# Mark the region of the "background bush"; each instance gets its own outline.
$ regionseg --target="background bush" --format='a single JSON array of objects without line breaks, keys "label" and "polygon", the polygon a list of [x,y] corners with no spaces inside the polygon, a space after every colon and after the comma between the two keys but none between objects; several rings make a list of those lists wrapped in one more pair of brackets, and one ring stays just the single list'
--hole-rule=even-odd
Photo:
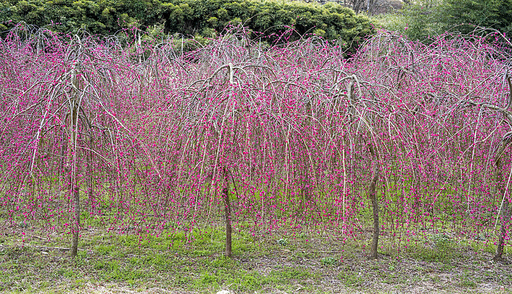
[{"label": "background bush", "polygon": [[463,24],[456,29],[462,32],[467,33],[475,29],[473,25],[475,25],[497,29],[504,33],[510,34],[512,31],[512,0],[446,0],[443,6],[444,20],[448,28],[456,25]]},{"label": "background bush", "polygon": [[412,39],[425,41],[436,35],[442,34],[447,31],[456,32],[460,32],[465,34],[474,31],[476,26],[496,29],[508,35],[512,34],[512,0],[421,0],[406,4],[402,10],[395,14],[381,15],[374,20],[387,29],[400,32]]},{"label": "background bush", "polygon": [[270,41],[275,41],[282,31],[292,27],[298,33],[290,37],[294,40],[307,33],[314,33],[331,40],[338,39],[344,48],[354,52],[354,46],[364,37],[375,32],[368,17],[356,14],[350,9],[334,3],[330,3],[322,6],[316,3],[263,1],[253,0],[183,0],[160,1],[156,0],[123,0],[119,1],[107,0],[96,1],[80,0],[58,0],[50,1],[36,0],[34,1],[2,1],[0,8],[0,29],[5,30],[22,21],[41,27],[53,23],[51,30],[63,32],[74,32],[83,28],[94,34],[112,34],[121,29],[135,27],[146,31],[162,26],[166,33],[179,33],[190,36],[212,37],[229,25],[242,24],[251,31],[260,32]]},{"label": "background bush", "polygon": [[134,0],[124,1],[103,0],[99,1],[77,0],[79,1],[65,0],[44,1],[42,0],[20,1],[2,1],[0,16],[0,20],[3,22],[2,29],[6,29],[13,26],[19,22],[24,22],[38,26],[44,26],[54,24],[49,28],[55,31],[66,32],[75,32],[80,29],[85,28],[90,32],[96,34],[111,34],[120,29],[134,26],[139,27],[146,27],[152,25],[161,21],[164,6],[163,8],[161,1]]}]

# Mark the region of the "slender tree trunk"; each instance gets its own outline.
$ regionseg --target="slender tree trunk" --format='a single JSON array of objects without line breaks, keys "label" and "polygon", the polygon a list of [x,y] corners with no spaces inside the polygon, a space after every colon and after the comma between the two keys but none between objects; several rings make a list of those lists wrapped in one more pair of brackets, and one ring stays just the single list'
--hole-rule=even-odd
[{"label": "slender tree trunk", "polygon": [[69,157],[71,160],[70,187],[70,191],[74,202],[74,219],[71,226],[73,233],[71,253],[71,258],[74,259],[77,255],[78,241],[80,230],[80,205],[79,188],[77,176],[77,170],[78,166],[77,163],[76,134],[78,119],[78,112],[75,110],[73,110],[71,120],[72,118],[72,127],[70,152]]},{"label": "slender tree trunk", "polygon": [[375,14],[376,4],[376,0],[368,0],[366,9],[368,14],[373,15]]},{"label": "slender tree trunk", "polygon": [[231,212],[231,206],[229,197],[228,180],[228,175],[226,169],[224,168],[225,183],[225,187],[223,189],[222,194],[224,199],[225,205],[225,211],[226,233],[226,256],[230,258],[232,257],[232,233]]},{"label": "slender tree trunk", "polygon": [[493,260],[497,261],[503,259],[504,248],[505,242],[507,235],[507,226],[510,220],[509,202],[505,193],[505,187],[503,179],[502,168],[502,163],[501,158],[496,159],[497,176],[498,188],[503,198],[504,196],[502,209],[503,217],[499,238],[498,245],[495,256],[494,256]]},{"label": "slender tree trunk", "polygon": [[75,182],[73,186],[73,193],[75,205],[74,204],[75,214],[75,219],[72,227],[73,229],[73,235],[71,252],[71,256],[73,259],[77,256],[78,244],[80,229],[80,213],[79,192],[79,188],[76,182]]},{"label": "slender tree trunk", "polygon": [[371,200],[373,212],[373,226],[374,226],[372,243],[371,250],[370,259],[378,259],[378,241],[380,233],[379,218],[379,207],[378,200],[376,196],[376,185],[378,180],[379,174],[379,170],[377,166],[378,162],[375,162],[372,170],[373,178],[370,185],[369,192],[369,196]]},{"label": "slender tree trunk", "polygon": [[231,215],[231,209],[229,197],[229,193],[228,188],[224,188],[223,191],[223,195],[225,203],[225,210],[226,232],[226,256],[231,258],[232,256],[232,236]]},{"label": "slender tree trunk", "polygon": [[363,4],[363,1],[361,0],[353,0],[352,6],[352,10],[353,9],[355,13],[359,13]]},{"label": "slender tree trunk", "polygon": [[509,222],[510,218],[510,213],[508,200],[506,199],[504,200],[503,211],[503,221],[501,227],[499,240],[497,249],[496,254],[493,259],[496,260],[502,260],[504,251],[505,240],[507,236],[507,226]]},{"label": "slender tree trunk", "polygon": [[[70,177],[70,192],[74,202],[74,212],[75,212],[71,227],[73,235],[72,239],[71,258],[73,259],[77,256],[79,233],[80,235],[80,206],[79,189],[77,173],[78,172],[77,153],[77,148],[76,148],[78,132],[78,124],[79,106],[77,101],[78,93],[75,92],[71,97],[70,106],[70,140],[68,148],[68,169]],[[77,69],[73,66],[71,78],[71,82],[75,89],[79,89],[79,84],[77,78]]]}]

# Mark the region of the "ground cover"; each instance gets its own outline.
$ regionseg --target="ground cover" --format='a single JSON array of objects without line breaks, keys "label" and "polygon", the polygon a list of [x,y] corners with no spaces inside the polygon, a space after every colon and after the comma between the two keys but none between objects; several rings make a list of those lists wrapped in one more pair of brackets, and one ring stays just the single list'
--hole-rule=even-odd
[{"label": "ground cover", "polygon": [[[382,237],[378,260],[369,260],[370,231],[361,232],[358,238],[345,243],[323,234],[318,234],[308,229],[294,236],[276,232],[272,235],[254,237],[244,233],[235,233],[233,237],[233,259],[224,256],[225,236],[221,224],[214,224],[187,235],[183,232],[155,237],[140,237],[113,232],[107,233],[98,226],[91,226],[82,232],[78,255],[74,261],[69,258],[69,238],[43,232],[35,229],[21,243],[12,232],[17,228],[11,227],[0,231],[0,291],[10,293],[137,293],[214,293],[221,290],[228,290],[234,293],[371,293],[512,293],[512,263],[492,261],[495,245],[472,245],[453,238],[447,233],[425,232],[426,238],[418,238],[399,252],[391,248],[392,238]],[[508,250],[507,257],[512,253]]]}]

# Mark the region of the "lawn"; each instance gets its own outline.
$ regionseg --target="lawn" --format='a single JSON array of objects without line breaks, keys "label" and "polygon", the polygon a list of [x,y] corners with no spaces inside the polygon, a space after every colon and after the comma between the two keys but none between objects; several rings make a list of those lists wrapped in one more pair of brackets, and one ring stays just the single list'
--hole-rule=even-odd
[{"label": "lawn", "polygon": [[[233,235],[233,259],[224,257],[224,237],[222,224],[211,224],[188,234],[181,232],[141,237],[114,232],[107,233],[98,225],[89,226],[82,233],[78,256],[73,262],[69,256],[70,238],[44,233],[35,227],[24,236],[24,243],[12,233],[18,225],[4,226],[0,232],[0,291],[8,293],[132,293],[136,292],[153,293],[215,293],[221,290],[227,290],[233,293],[352,293],[356,291],[366,293],[419,293],[434,292],[457,293],[512,293],[512,263],[491,261],[495,249],[493,245],[479,246],[477,242],[468,243],[451,237],[448,233],[436,234],[429,232],[401,247],[400,252],[392,248],[393,240],[385,235],[381,237],[381,249],[378,260],[370,260],[368,249],[371,239],[371,231],[363,231],[355,238],[344,242],[307,228],[297,235],[287,235],[278,231],[272,235],[251,235],[240,232]],[[507,257],[512,252],[508,247]],[[86,219],[83,223],[93,223]]]}]

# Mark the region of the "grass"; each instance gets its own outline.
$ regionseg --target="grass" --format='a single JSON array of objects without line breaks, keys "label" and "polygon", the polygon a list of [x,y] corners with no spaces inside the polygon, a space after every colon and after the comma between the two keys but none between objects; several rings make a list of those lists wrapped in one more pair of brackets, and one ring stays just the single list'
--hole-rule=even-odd
[{"label": "grass", "polygon": [[236,293],[273,293],[277,292],[322,293],[338,293],[358,291],[368,292],[419,291],[492,292],[505,292],[512,288],[512,265],[489,262],[493,254],[451,239],[443,234],[433,234],[423,242],[410,241],[399,254],[393,251],[393,241],[383,236],[381,240],[382,248],[379,260],[368,260],[367,253],[371,232],[363,233],[360,238],[344,242],[306,231],[295,235],[287,235],[282,232],[257,238],[243,232],[233,234],[233,259],[224,257],[224,235],[222,226],[211,226],[194,230],[187,235],[183,232],[167,231],[158,237],[149,235],[141,239],[137,236],[106,233],[97,220],[91,220],[89,229],[83,231],[78,256],[74,262],[69,259],[69,251],[58,249],[69,246],[69,239],[56,236],[48,239],[37,237],[37,229],[22,242],[4,230],[0,232],[0,292],[23,293],[48,292],[57,293],[103,291],[121,291],[149,292],[153,289],[164,289],[177,293],[214,293],[222,289],[227,289]]},{"label": "grass", "polygon": [[[26,293],[46,292],[57,293],[80,292],[150,292],[154,289],[164,289],[174,293],[214,293],[222,289],[228,289],[236,293],[273,293],[277,292],[310,293],[350,293],[355,291],[382,292],[422,292],[426,291],[483,292],[494,292],[501,293],[512,288],[512,265],[500,263],[489,263],[496,248],[492,243],[467,240],[451,239],[449,231],[426,232],[422,235],[410,236],[408,242],[396,240],[384,234],[380,239],[380,260],[367,260],[372,231],[359,231],[356,238],[345,240],[326,238],[327,234],[320,229],[306,227],[292,233],[274,230],[272,235],[254,235],[244,232],[244,222],[238,224],[239,231],[233,232],[233,259],[224,257],[225,236],[222,223],[205,223],[186,233],[179,227],[170,225],[158,236],[147,234],[140,236],[106,231],[104,221],[99,217],[82,212],[83,229],[80,241],[78,257],[72,262],[69,257],[69,251],[60,249],[70,246],[70,235],[59,235],[42,232],[36,223],[28,223],[17,221],[9,227],[0,227],[0,292]],[[363,226],[370,226],[371,220],[370,210],[365,210],[361,216]],[[27,231],[23,243],[13,232]],[[505,250],[509,257],[512,252],[510,246]]]}]

